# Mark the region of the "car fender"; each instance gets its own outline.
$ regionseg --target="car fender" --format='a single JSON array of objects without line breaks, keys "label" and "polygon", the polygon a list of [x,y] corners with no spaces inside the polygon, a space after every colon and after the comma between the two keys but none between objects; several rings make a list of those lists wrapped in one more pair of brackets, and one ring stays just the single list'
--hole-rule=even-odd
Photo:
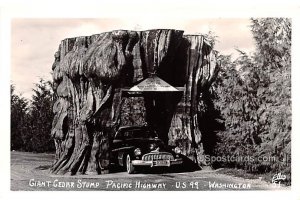
[{"label": "car fender", "polygon": [[118,160],[118,164],[121,166],[125,165],[124,164],[124,155],[130,154],[128,155],[133,156],[134,149],[136,149],[136,147],[134,146],[125,146],[127,147],[123,147],[112,150],[115,153],[117,153]]}]

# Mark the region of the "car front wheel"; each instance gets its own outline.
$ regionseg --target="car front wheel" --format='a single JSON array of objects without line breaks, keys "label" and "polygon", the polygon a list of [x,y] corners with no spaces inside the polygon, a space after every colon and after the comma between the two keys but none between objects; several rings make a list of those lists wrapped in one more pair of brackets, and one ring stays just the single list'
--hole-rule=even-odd
[{"label": "car front wheel", "polygon": [[132,164],[131,159],[129,154],[128,153],[126,160],[126,167],[128,174],[133,174],[135,170],[134,166]]}]

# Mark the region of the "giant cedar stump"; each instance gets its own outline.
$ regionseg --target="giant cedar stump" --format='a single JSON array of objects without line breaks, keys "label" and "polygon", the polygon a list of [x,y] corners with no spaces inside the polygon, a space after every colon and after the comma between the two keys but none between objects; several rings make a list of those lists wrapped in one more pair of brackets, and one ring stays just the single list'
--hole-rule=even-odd
[{"label": "giant cedar stump", "polygon": [[[55,61],[53,65],[53,76],[57,100],[53,107],[55,115],[51,133],[56,145],[56,157],[52,169],[52,173],[59,174],[81,174],[92,173],[99,174],[107,170],[109,165],[110,145],[114,132],[122,125],[140,125],[147,124],[157,130],[161,139],[172,145],[177,145],[182,149],[183,153],[196,163],[200,165],[205,165],[202,159],[204,155],[197,115],[201,112],[198,105],[202,94],[210,85],[216,75],[218,66],[214,52],[203,36],[197,35],[183,35],[183,31],[159,29],[144,31],[130,31],[120,30],[84,37],[68,38],[62,41],[55,55]],[[124,97],[122,88],[130,88],[144,79],[154,75],[159,77],[175,87],[185,87],[184,92],[172,93],[146,94],[140,97]],[[152,104],[154,98],[156,103]]]}]

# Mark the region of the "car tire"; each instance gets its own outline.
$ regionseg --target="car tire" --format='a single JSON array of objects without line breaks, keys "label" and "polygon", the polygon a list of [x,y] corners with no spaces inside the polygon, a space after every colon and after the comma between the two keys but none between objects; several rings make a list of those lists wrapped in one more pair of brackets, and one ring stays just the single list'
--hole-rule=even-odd
[{"label": "car tire", "polygon": [[135,168],[132,164],[130,155],[128,154],[126,158],[126,170],[128,174],[133,174],[135,172]]}]

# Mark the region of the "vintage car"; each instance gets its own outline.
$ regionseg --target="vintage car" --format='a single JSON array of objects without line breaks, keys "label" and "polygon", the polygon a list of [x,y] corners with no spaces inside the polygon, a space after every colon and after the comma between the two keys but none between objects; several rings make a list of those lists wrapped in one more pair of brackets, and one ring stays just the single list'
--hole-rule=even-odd
[{"label": "vintage car", "polygon": [[119,128],[114,137],[112,147],[112,162],[120,166],[124,167],[129,174],[134,173],[138,167],[169,167],[175,165],[182,165],[183,161],[182,160],[181,150],[177,147],[173,148],[166,145],[157,136],[156,132],[145,126],[130,126]]}]

